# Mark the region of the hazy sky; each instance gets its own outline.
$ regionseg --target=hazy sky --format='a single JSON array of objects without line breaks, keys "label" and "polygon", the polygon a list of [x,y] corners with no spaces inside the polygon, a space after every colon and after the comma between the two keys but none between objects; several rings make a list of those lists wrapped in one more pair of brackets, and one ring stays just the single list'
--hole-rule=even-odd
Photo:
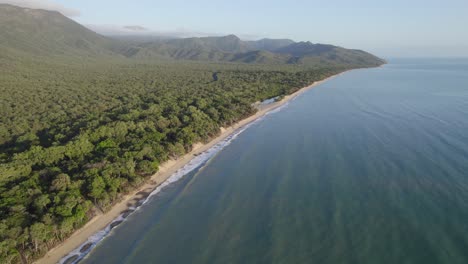
[{"label": "hazy sky", "polygon": [[468,56],[468,0],[357,0],[299,0],[295,1],[233,0],[228,1],[216,0],[163,0],[52,0],[13,0],[4,2],[32,2],[51,5],[66,10],[71,18],[83,24],[106,28],[117,26],[138,25],[154,31],[181,32],[185,35],[222,34],[236,34],[243,38],[290,38],[297,41],[306,40],[316,43],[329,43],[351,48],[364,49],[385,57],[404,56]]}]

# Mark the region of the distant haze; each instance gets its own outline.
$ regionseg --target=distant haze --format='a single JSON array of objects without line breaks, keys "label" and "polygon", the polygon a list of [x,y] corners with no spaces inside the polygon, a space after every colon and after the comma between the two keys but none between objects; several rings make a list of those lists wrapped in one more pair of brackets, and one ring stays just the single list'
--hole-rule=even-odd
[{"label": "distant haze", "polygon": [[63,14],[64,15],[71,17],[78,16],[80,15],[80,11],[78,9],[68,8],[61,4],[53,1],[45,0],[0,0],[0,3],[2,3],[14,5],[22,7],[31,8],[50,10],[57,11]]},{"label": "distant haze", "polygon": [[[235,34],[244,39],[277,38],[287,38],[299,41],[310,41],[314,43],[328,43],[336,45],[367,50],[381,56],[392,57],[417,57],[468,56],[468,36],[466,26],[468,22],[468,0],[452,0],[376,1],[366,0],[356,1],[338,0],[326,2],[315,0],[301,0],[288,3],[283,1],[271,0],[249,1],[245,0],[229,1],[202,0],[196,1],[158,1],[142,0],[138,1],[114,0],[46,0],[0,0],[0,2],[59,11],[81,23],[102,34],[145,34],[180,37]],[[146,30],[135,30],[142,27]]]}]

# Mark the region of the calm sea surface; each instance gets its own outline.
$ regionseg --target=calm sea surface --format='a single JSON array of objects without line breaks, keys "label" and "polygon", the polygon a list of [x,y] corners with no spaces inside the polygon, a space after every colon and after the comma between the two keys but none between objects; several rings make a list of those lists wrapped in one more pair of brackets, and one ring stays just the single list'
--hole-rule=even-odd
[{"label": "calm sea surface", "polygon": [[468,60],[428,60],[395,60],[381,68],[351,71],[308,91],[279,112],[271,114],[249,128],[199,170],[191,173],[156,196],[119,226],[93,250],[83,263],[317,263],[325,264],[348,263],[425,263],[468,264]]}]

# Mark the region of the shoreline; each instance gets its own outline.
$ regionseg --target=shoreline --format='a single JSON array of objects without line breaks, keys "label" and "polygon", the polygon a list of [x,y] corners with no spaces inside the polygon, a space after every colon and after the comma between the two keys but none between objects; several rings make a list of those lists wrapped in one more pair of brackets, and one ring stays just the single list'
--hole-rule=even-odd
[{"label": "shoreline", "polygon": [[308,86],[304,87],[289,95],[287,95],[280,101],[271,103],[260,109],[253,115],[242,120],[229,127],[225,128],[221,127],[221,134],[206,144],[198,143],[194,144],[193,149],[176,160],[172,159],[165,162],[160,165],[158,172],[153,175],[140,187],[128,194],[124,196],[108,211],[104,213],[99,213],[89,220],[84,226],[77,230],[65,240],[50,250],[41,258],[33,262],[38,264],[57,263],[70,253],[88,241],[89,238],[107,227],[123,213],[129,210],[134,210],[133,208],[141,205],[141,200],[143,200],[152,192],[162,184],[166,182],[171,176],[201,153],[206,151],[227,138],[239,129],[247,125],[264,116],[268,113],[284,105],[305,92],[329,80],[347,72],[351,70],[347,70],[331,76],[319,81],[316,81]]}]

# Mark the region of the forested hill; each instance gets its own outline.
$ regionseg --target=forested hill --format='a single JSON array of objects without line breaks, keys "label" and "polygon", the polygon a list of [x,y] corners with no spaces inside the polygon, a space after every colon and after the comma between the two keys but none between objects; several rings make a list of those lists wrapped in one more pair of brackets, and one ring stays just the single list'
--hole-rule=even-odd
[{"label": "forested hill", "polygon": [[163,40],[135,45],[129,48],[127,52],[122,53],[128,57],[146,58],[159,57],[164,57],[176,59],[194,60],[217,61],[272,64],[286,64],[309,65],[324,64],[333,65],[339,64],[358,65],[365,66],[381,64],[383,61],[373,55],[363,51],[343,48],[331,45],[317,44],[313,44],[310,42],[294,42],[290,40],[274,39],[264,39],[256,41],[242,41],[235,34],[222,37],[212,37],[180,39]]},{"label": "forested hill", "polygon": [[115,42],[88,29],[57,12],[36,9],[22,8],[6,4],[0,4],[0,46],[1,56],[27,56],[88,56],[92,57],[109,55],[113,56],[118,55],[111,50]]},{"label": "forested hill", "polygon": [[264,39],[256,41],[243,41],[234,35],[219,37],[209,37],[161,40],[142,43],[127,42],[102,36],[90,30],[57,12],[17,7],[6,4],[0,4],[0,50],[4,55],[8,53],[17,56],[24,54],[31,56],[74,56],[96,58],[108,56],[132,58],[140,60],[158,60],[165,59],[237,62],[246,63],[281,64],[314,64],[318,63],[358,65],[364,66],[381,64],[382,60],[366,52],[351,50],[330,45],[314,44],[307,42],[296,43],[287,39]]},{"label": "forested hill", "polygon": [[125,194],[137,188],[158,170],[160,164],[171,158],[175,159],[191,150],[194,143],[208,141],[220,133],[220,127],[230,125],[256,112],[252,105],[257,101],[292,93],[309,84],[349,69],[381,65],[383,61],[363,51],[348,50],[332,46],[320,46],[310,43],[294,43],[289,40],[263,40],[256,42],[245,42],[235,36],[165,40],[141,44],[116,40],[97,34],[56,12],[15,7],[0,4],[0,263],[12,263],[31,262],[68,237],[73,231],[82,226],[100,210],[106,211]]}]

